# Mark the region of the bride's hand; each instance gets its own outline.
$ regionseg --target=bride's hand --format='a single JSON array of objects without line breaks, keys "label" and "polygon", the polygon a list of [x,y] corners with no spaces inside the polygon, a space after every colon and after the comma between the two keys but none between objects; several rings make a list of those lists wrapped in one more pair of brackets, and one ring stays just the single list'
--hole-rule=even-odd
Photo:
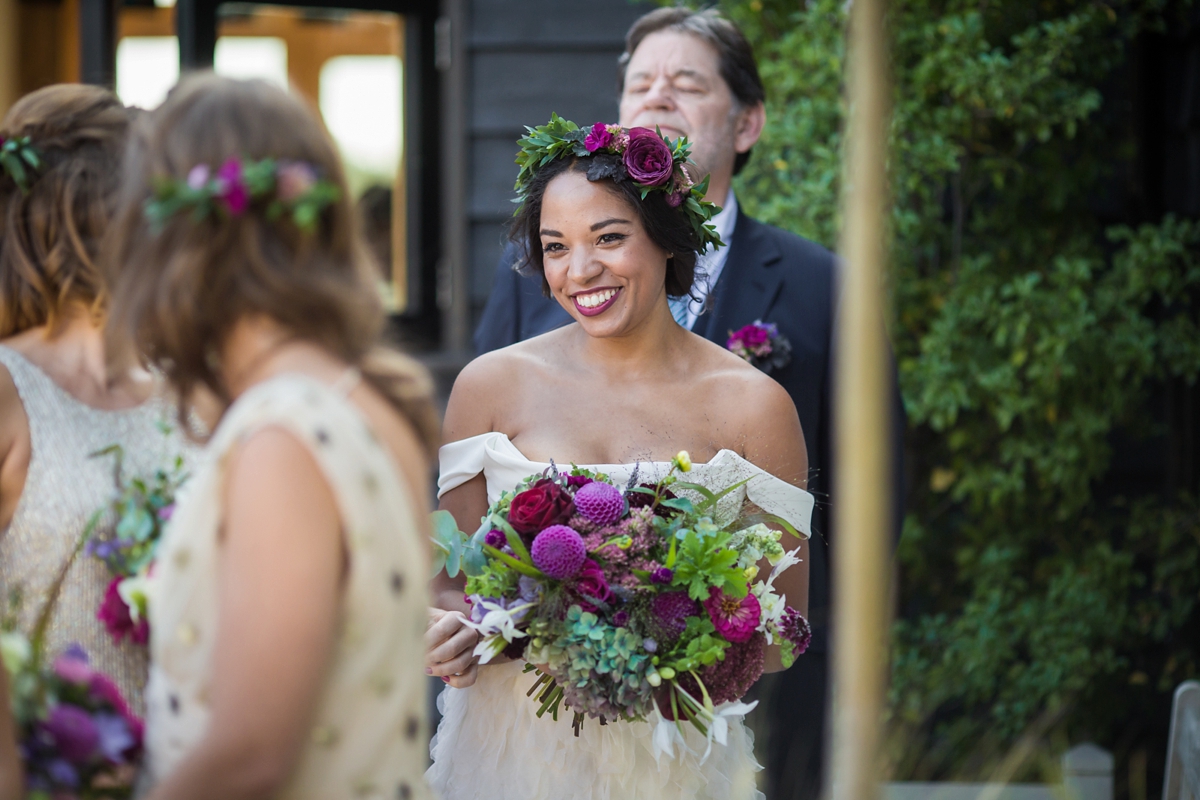
[{"label": "bride's hand", "polygon": [[478,633],[463,623],[464,618],[461,612],[430,608],[430,623],[425,634],[426,674],[441,677],[443,681],[456,688],[465,688],[474,684],[477,678],[478,660],[473,653],[479,639]]}]

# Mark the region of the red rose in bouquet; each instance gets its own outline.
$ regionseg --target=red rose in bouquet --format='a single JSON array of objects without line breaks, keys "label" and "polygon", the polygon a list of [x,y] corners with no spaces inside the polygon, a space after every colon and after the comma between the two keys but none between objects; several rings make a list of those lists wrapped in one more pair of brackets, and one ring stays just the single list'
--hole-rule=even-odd
[{"label": "red rose in bouquet", "polygon": [[508,515],[508,523],[519,533],[525,535],[533,535],[553,525],[566,524],[574,514],[574,504],[570,495],[556,482],[550,479],[541,479],[530,488],[516,495],[511,502]]}]

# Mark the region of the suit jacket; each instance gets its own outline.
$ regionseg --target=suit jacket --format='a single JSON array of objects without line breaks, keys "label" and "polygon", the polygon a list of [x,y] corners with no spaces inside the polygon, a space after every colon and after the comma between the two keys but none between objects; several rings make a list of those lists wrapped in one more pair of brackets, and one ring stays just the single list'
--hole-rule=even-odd
[{"label": "suit jacket", "polygon": [[[833,333],[837,293],[837,260],[830,251],[806,239],[757,221],[740,211],[726,262],[715,287],[709,321],[698,320],[694,329],[724,347],[729,333],[756,320],[773,323],[792,345],[791,361],[771,374],[793,398],[805,435],[810,467],[809,489],[817,499],[811,542],[809,616],[815,633],[811,649],[822,653],[827,647],[830,595],[829,526]],[[555,301],[542,296],[540,282],[519,276],[510,266],[516,261],[516,252],[510,244],[498,266],[495,285],[474,338],[481,354],[571,323],[573,318]],[[904,415],[897,388],[892,390],[894,466],[897,489],[901,486]],[[897,501],[896,536],[902,515]]]}]

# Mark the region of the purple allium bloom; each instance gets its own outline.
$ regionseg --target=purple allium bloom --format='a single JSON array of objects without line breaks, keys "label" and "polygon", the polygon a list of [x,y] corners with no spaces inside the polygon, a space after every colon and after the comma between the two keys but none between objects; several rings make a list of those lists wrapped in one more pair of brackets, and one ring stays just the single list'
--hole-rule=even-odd
[{"label": "purple allium bloom", "polygon": [[86,764],[97,752],[100,742],[100,733],[92,718],[85,710],[73,705],[60,704],[53,707],[47,719],[42,724],[44,730],[52,737],[58,753],[73,764],[80,765]]},{"label": "purple allium bloom", "polygon": [[507,539],[503,532],[497,529],[491,529],[485,536],[485,544],[492,547],[499,549],[507,544]]},{"label": "purple allium bloom", "polygon": [[661,641],[675,642],[686,629],[686,618],[700,614],[699,605],[688,596],[687,592],[668,592],[655,596],[651,604],[652,621],[657,629],[655,638]]},{"label": "purple allium bloom", "polygon": [[625,503],[621,491],[616,487],[604,482],[592,482],[578,489],[574,497],[576,511],[595,524],[602,526],[609,525],[617,521],[625,511]]},{"label": "purple allium bloom", "polygon": [[605,123],[597,122],[593,125],[589,134],[585,137],[584,144],[587,150],[591,152],[612,146],[614,138]]},{"label": "purple allium bloom", "polygon": [[[744,695],[762,674],[765,661],[765,635],[758,632],[745,642],[734,643],[726,650],[724,659],[702,668],[700,676],[708,691],[714,704],[736,700]],[[691,682],[691,675],[683,675],[680,680],[689,693],[700,690],[698,686]]]},{"label": "purple allium bloom", "polygon": [[660,567],[652,571],[650,578],[651,583],[656,584],[669,584],[673,579],[673,570],[666,567]]},{"label": "purple allium bloom", "polygon": [[787,605],[782,619],[779,624],[781,634],[793,644],[793,655],[798,656],[805,653],[812,640],[812,630],[807,620],[793,607]]},{"label": "purple allium bloom", "polygon": [[241,162],[235,158],[229,158],[220,168],[217,173],[217,178],[221,183],[219,196],[232,216],[239,216],[247,210],[250,198],[249,191],[244,181]]},{"label": "purple allium bloom", "polygon": [[557,580],[566,580],[575,576],[583,566],[587,556],[587,552],[582,537],[573,529],[564,525],[553,525],[540,532],[534,540],[531,552],[531,556],[535,566],[550,578]]},{"label": "purple allium bloom", "polygon": [[673,174],[674,164],[671,150],[657,133],[643,126],[629,130],[629,142],[623,157],[624,165],[631,178],[637,183],[644,186],[660,186],[669,180]]},{"label": "purple allium bloom", "polygon": [[624,627],[628,624],[629,618],[629,613],[624,610],[620,610],[613,615],[612,622],[617,627]]}]

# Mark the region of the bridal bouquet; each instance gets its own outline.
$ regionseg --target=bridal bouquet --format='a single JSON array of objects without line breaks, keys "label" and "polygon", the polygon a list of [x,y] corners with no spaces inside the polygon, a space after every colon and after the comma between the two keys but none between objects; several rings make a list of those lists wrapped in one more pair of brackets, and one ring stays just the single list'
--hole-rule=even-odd
[{"label": "bridal bouquet", "polygon": [[[573,710],[576,736],[583,719],[655,721],[654,751],[673,754],[673,743],[683,743],[683,724],[692,724],[711,742],[725,743],[728,721],[754,708],[738,701],[762,673],[766,645],[780,643],[785,666],[805,650],[811,637],[807,622],[773,587],[779,573],[800,560],[783,547],[778,527],[798,535],[789,523],[773,515],[753,514],[720,521],[717,503],[746,482],[715,490],[679,479],[692,467],[686,451],[679,453],[666,477],[655,483],[638,483],[636,472],[625,487],[616,486],[605,474],[577,468],[532,475],[490,507],[479,532],[457,540],[448,514],[437,519],[439,548],[449,575],[466,572],[472,625],[482,636],[476,652],[483,664],[501,653],[526,659],[537,676],[529,693],[539,704],[538,717],[548,712],[556,719],[561,705]],[[758,564],[764,557],[772,567],[769,574],[760,574]]]},{"label": "bridal bouquet", "polygon": [[[137,644],[146,645],[150,639],[145,588],[163,530],[174,510],[176,495],[187,478],[183,456],[176,455],[166,467],[160,468],[149,478],[136,477],[127,481],[123,473],[123,450],[120,445],[112,445],[92,454],[93,457],[113,456],[116,493],[111,503],[98,511],[89,522],[87,553],[105,562],[114,576],[108,586],[97,615],[115,641],[119,642],[126,638]],[[110,510],[116,515],[116,525],[110,538],[89,538],[101,519]],[[171,428],[164,423],[162,431],[165,437],[170,435]]]}]

